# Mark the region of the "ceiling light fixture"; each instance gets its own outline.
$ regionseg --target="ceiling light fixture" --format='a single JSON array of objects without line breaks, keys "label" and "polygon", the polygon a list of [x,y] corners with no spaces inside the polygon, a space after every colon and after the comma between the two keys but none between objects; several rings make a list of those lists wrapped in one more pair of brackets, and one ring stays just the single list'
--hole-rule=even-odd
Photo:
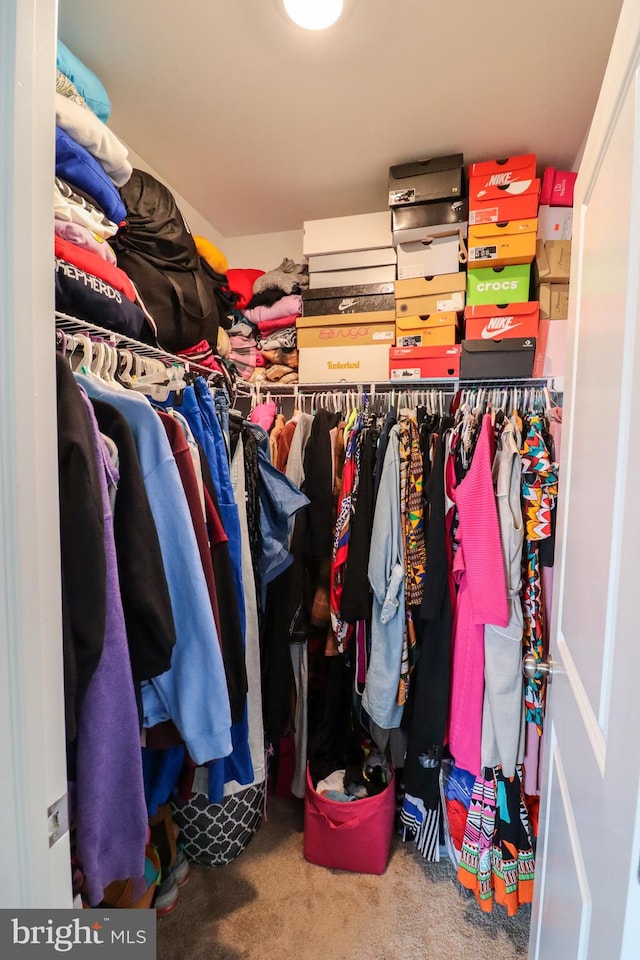
[{"label": "ceiling light fixture", "polygon": [[344,0],[283,0],[286,13],[294,23],[306,29],[317,31],[326,29],[336,23],[343,12]]}]

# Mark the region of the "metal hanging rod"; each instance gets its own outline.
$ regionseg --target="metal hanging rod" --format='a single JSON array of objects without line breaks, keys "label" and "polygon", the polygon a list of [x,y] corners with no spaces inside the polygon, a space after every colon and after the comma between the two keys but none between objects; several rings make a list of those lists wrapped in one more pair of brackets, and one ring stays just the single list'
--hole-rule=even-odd
[{"label": "metal hanging rod", "polygon": [[129,350],[142,356],[160,360],[168,366],[178,364],[187,372],[194,372],[201,373],[204,377],[223,376],[210,368],[192,361],[187,358],[172,354],[160,348],[141,342],[122,334],[83,320],[78,319],[57,311],[55,311],[55,328],[69,334],[84,334],[94,338],[98,337],[105,340],[115,347]]}]

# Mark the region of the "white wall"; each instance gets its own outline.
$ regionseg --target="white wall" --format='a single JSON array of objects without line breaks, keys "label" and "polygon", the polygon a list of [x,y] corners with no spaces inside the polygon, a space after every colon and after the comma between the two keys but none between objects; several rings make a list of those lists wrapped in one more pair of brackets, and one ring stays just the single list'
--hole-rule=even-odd
[{"label": "white wall", "polygon": [[254,268],[269,271],[279,266],[283,259],[287,257],[298,263],[302,261],[303,229],[299,230],[228,238],[224,241],[224,251],[232,268]]},{"label": "white wall", "polygon": [[219,231],[211,224],[146,161],[142,158],[130,147],[126,145],[129,152],[129,160],[133,166],[151,174],[171,190],[192,234],[203,236],[226,253],[225,244],[225,239]]}]

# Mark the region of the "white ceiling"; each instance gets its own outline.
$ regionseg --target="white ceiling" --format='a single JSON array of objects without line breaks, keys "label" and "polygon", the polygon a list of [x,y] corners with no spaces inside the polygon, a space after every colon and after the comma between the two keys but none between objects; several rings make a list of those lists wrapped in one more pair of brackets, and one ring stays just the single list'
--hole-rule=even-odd
[{"label": "white ceiling", "polygon": [[535,151],[541,164],[571,165],[581,147],[594,109],[622,0],[380,0],[345,0],[346,14],[334,28],[314,35],[287,21],[275,0],[59,0],[61,37],[101,78],[112,100],[111,127],[226,237],[302,228],[303,220],[385,209],[388,165],[460,150],[468,161]]}]

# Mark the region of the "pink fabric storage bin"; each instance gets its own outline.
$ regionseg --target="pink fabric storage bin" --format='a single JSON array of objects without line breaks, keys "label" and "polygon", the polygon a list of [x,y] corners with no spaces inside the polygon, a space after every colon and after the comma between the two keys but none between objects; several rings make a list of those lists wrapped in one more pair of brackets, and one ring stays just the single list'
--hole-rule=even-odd
[{"label": "pink fabric storage bin", "polygon": [[395,812],[395,780],[394,775],[383,792],[375,796],[349,802],[339,802],[324,798],[316,792],[307,767],[305,804],[303,853],[307,861],[324,867],[361,873],[382,874],[386,870],[393,832]]}]

